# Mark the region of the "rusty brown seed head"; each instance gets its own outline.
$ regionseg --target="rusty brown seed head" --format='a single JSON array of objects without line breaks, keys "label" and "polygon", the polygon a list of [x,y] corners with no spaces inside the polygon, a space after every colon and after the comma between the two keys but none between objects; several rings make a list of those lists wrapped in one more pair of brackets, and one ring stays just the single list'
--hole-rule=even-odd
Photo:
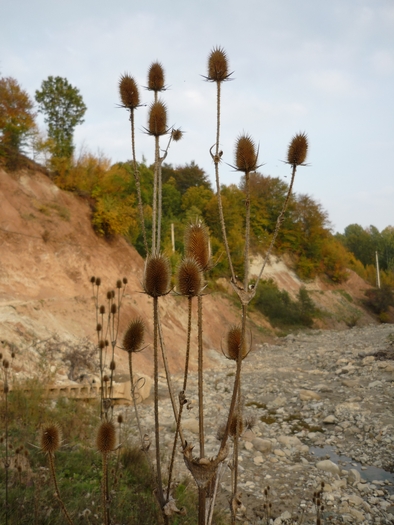
[{"label": "rusty brown seed head", "polygon": [[190,225],[186,228],[185,235],[185,253],[186,257],[193,257],[197,262],[203,271],[207,270],[210,266],[209,234],[206,227],[202,223],[198,222]]},{"label": "rusty brown seed head", "polygon": [[[225,354],[227,358],[233,360],[237,360],[241,349],[242,331],[240,326],[232,326],[229,330],[227,336],[227,348]],[[242,345],[242,360],[246,357],[247,353],[245,340]]]},{"label": "rusty brown seed head", "polygon": [[160,136],[166,134],[168,130],[167,125],[167,109],[164,103],[160,101],[152,103],[149,109],[148,126],[148,131],[150,135],[156,136]]},{"label": "rusty brown seed head", "polygon": [[146,260],[145,265],[143,285],[144,290],[150,297],[157,297],[165,295],[170,292],[170,281],[171,277],[170,264],[168,258],[162,254],[149,256]]},{"label": "rusty brown seed head", "polygon": [[172,140],[176,142],[182,139],[183,135],[183,133],[181,129],[173,129],[172,132]]},{"label": "rusty brown seed head", "polygon": [[227,56],[224,50],[219,47],[215,47],[211,52],[208,59],[208,74],[206,78],[211,81],[220,82],[224,81],[228,79],[230,75],[228,67],[228,61]]},{"label": "rusty brown seed head", "polygon": [[156,92],[164,90],[164,71],[162,66],[159,62],[155,62],[151,64],[148,73],[148,87],[147,85],[148,90],[154,91]]},{"label": "rusty brown seed head", "polygon": [[96,280],[94,276],[92,276],[90,280],[91,283],[94,284],[95,284],[95,280]]},{"label": "rusty brown seed head", "polygon": [[125,74],[121,76],[119,83],[119,90],[121,101],[123,106],[131,110],[137,108],[140,103],[140,99],[137,85],[134,79],[128,74]]},{"label": "rusty brown seed head", "polygon": [[123,348],[128,352],[136,352],[140,349],[143,344],[145,327],[143,322],[141,318],[138,318],[131,321],[123,339]]},{"label": "rusty brown seed head", "polygon": [[123,415],[121,414],[119,414],[117,418],[117,420],[120,426],[123,422]]},{"label": "rusty brown seed head", "polygon": [[302,165],[305,161],[307,156],[308,146],[308,141],[306,133],[297,133],[293,138],[290,143],[288,148],[287,159],[287,163],[294,166]]},{"label": "rusty brown seed head", "polygon": [[104,375],[103,378],[103,382],[109,382],[109,378],[108,375]]},{"label": "rusty brown seed head", "polygon": [[115,315],[117,312],[117,306],[114,302],[111,306],[111,314]]},{"label": "rusty brown seed head", "polygon": [[53,454],[60,447],[61,437],[59,426],[55,423],[51,423],[42,428],[41,435],[41,447],[42,451],[46,453]]},{"label": "rusty brown seed head", "polygon": [[201,291],[202,285],[202,277],[201,268],[196,259],[190,257],[186,257],[181,263],[178,268],[177,277],[178,289],[179,293],[188,297],[194,297],[199,295]]},{"label": "rusty brown seed head", "polygon": [[236,141],[235,154],[235,165],[237,170],[242,172],[249,173],[256,170],[258,166],[257,163],[258,155],[256,151],[256,147],[254,142],[249,135],[240,135]]},{"label": "rusty brown seed head", "polygon": [[114,360],[111,360],[110,365],[110,370],[113,371],[116,369],[116,364]]},{"label": "rusty brown seed head", "polygon": [[116,287],[118,289],[122,288],[122,282],[121,280],[117,280]]},{"label": "rusty brown seed head", "polygon": [[10,368],[9,367],[9,361],[6,359],[4,359],[2,365],[3,363],[3,368],[6,369]]},{"label": "rusty brown seed head", "polygon": [[126,277],[123,277],[123,281],[122,279],[124,285],[125,285],[129,282],[128,281]]},{"label": "rusty brown seed head", "polygon": [[101,339],[98,344],[98,345],[100,349],[104,349],[105,348],[105,344],[104,340]]},{"label": "rusty brown seed head", "polygon": [[99,310],[100,314],[105,314],[105,306],[103,305],[101,305]]},{"label": "rusty brown seed head", "polygon": [[97,448],[102,454],[106,454],[114,450],[116,445],[116,433],[115,428],[112,422],[105,421],[101,423],[101,424],[98,430],[96,440],[96,444]]},{"label": "rusty brown seed head", "polygon": [[101,278],[99,277],[98,276],[95,280],[95,282],[96,286],[100,286],[101,284]]},{"label": "rusty brown seed head", "polygon": [[229,432],[229,434],[233,437],[237,436],[237,427],[239,428],[238,432],[238,436],[242,434],[244,429],[244,422],[242,417],[238,414],[234,413],[230,423]]},{"label": "rusty brown seed head", "polygon": [[99,322],[96,327],[96,331],[99,332],[102,330],[102,326]]}]

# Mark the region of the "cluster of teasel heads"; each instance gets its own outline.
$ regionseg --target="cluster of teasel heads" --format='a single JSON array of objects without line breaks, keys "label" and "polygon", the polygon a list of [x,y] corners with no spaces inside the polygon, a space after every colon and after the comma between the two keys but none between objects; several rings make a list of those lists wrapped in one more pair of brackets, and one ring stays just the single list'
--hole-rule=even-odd
[{"label": "cluster of teasel heads", "polygon": [[[189,303],[188,337],[183,390],[180,394],[178,407],[174,404],[169,371],[165,368],[177,426],[173,449],[174,457],[178,435],[181,441],[185,462],[196,482],[199,492],[199,524],[211,523],[213,506],[206,510],[206,497],[214,498],[215,491],[212,487],[217,483],[219,466],[228,455],[227,438],[232,437],[234,444],[232,471],[231,523],[235,523],[235,519],[240,500],[237,485],[238,439],[243,430],[252,426],[254,421],[243,416],[240,378],[242,361],[249,353],[251,346],[246,337],[246,309],[254,294],[254,289],[250,290],[248,278],[250,202],[248,184],[249,174],[259,169],[258,148],[250,135],[242,134],[237,138],[235,147],[234,168],[245,175],[246,189],[245,251],[244,256],[245,269],[243,286],[237,285],[226,235],[225,220],[221,203],[219,170],[222,154],[219,150],[220,132],[220,89],[223,82],[230,80],[231,75],[226,54],[221,48],[214,48],[209,57],[207,80],[217,84],[217,127],[216,140],[210,151],[215,167],[220,222],[231,274],[231,281],[241,300],[242,308],[242,323],[229,327],[223,351],[225,356],[236,363],[237,369],[227,422],[218,429],[218,438],[221,443],[217,456],[211,459],[205,458],[204,449],[202,354],[202,298],[205,284],[204,273],[212,267],[208,230],[200,220],[187,227],[185,235],[185,253],[176,273],[176,293],[186,297]],[[156,460],[157,497],[164,516],[169,512],[171,479],[172,473],[170,465],[166,492],[161,477],[158,406],[158,353],[160,348],[166,368],[165,349],[162,339],[158,300],[172,291],[171,280],[171,267],[168,259],[160,250],[160,228],[161,207],[160,195],[161,165],[169,148],[160,158],[158,143],[160,137],[169,133],[171,142],[179,140],[182,136],[181,130],[167,127],[167,106],[158,98],[158,94],[166,89],[163,68],[157,61],[149,68],[147,90],[154,92],[154,100],[149,108],[146,132],[155,138],[155,168],[152,239],[149,247],[145,228],[139,176],[135,155],[134,130],[134,112],[141,104],[138,88],[134,79],[128,73],[122,76],[119,83],[119,91],[122,104],[130,113],[134,175],[136,182],[140,220],[146,253],[146,258],[142,286],[145,293],[153,299],[153,332]],[[110,410],[112,386],[115,368],[114,352],[118,334],[120,306],[127,280],[117,281],[116,290],[107,293],[107,306],[99,305],[98,294],[101,278],[91,277],[96,309],[96,327],[100,360],[102,421],[97,433],[96,446],[103,459],[103,474],[102,493],[104,522],[109,524],[108,455],[116,449],[116,433]],[[187,402],[186,393],[191,325],[191,304],[193,297],[198,299],[199,403],[199,435],[200,455],[196,458],[192,452],[194,447],[185,441],[180,424],[183,405]],[[136,386],[133,382],[132,356],[143,349],[144,341],[145,323],[140,317],[130,322],[122,340],[122,347],[128,354],[132,396],[143,450],[148,451],[150,440],[143,434],[136,403]],[[298,133],[291,141],[288,147],[286,162],[292,167],[292,176],[288,194],[277,224],[266,258],[271,250],[280,226],[292,189],[296,167],[305,164],[308,148],[308,141],[305,133]],[[68,520],[57,486],[54,468],[54,454],[60,445],[60,434],[57,425],[49,425],[42,431],[41,448],[47,454],[57,497]],[[106,355],[111,348],[112,353],[107,364]],[[258,281],[264,268],[264,262]]]}]

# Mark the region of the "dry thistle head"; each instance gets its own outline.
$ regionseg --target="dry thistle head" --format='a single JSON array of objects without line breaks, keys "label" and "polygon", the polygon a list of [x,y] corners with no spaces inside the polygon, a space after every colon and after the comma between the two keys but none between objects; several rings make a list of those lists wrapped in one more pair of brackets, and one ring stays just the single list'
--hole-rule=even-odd
[{"label": "dry thistle head", "polygon": [[258,167],[257,163],[258,155],[256,151],[256,147],[254,142],[249,135],[240,135],[236,141],[235,154],[235,165],[237,170],[242,172],[249,173],[256,170]]},{"label": "dry thistle head", "polygon": [[122,280],[124,285],[126,285],[128,282],[127,278],[125,277],[124,276]]},{"label": "dry thistle head", "polygon": [[3,368],[6,369],[10,368],[9,367],[9,361],[6,359],[4,359],[2,365],[3,363]]},{"label": "dry thistle head", "polygon": [[210,266],[210,260],[209,237],[207,229],[201,222],[189,225],[186,229],[184,242],[185,246],[185,253],[186,257],[193,257],[197,262],[203,271],[207,270]]},{"label": "dry thistle head", "polygon": [[93,275],[90,279],[90,282],[93,284],[95,284],[95,280],[96,280],[94,276]]},{"label": "dry thistle head", "polygon": [[172,136],[172,140],[176,142],[182,139],[183,135],[183,133],[181,129],[173,129],[171,133]]},{"label": "dry thistle head", "polygon": [[242,352],[242,360],[246,357],[248,353],[246,347],[245,340],[242,344],[242,349],[241,351],[242,330],[240,326],[232,326],[229,330],[227,336],[227,346],[226,350],[223,354],[229,359],[234,360],[238,360],[239,353]]},{"label": "dry thistle head", "polygon": [[179,293],[188,297],[194,297],[199,295],[202,287],[201,268],[196,259],[190,257],[186,257],[181,263],[178,268],[177,277],[178,287]]},{"label": "dry thistle head", "polygon": [[43,427],[41,434],[41,447],[42,451],[49,454],[53,454],[60,446],[61,439],[61,435],[59,427],[56,423],[51,423]]},{"label": "dry thistle head", "polygon": [[125,74],[121,76],[119,83],[119,91],[121,100],[124,107],[131,110],[136,108],[139,106],[140,102],[139,94],[137,85],[134,79],[128,74]]},{"label": "dry thistle head", "polygon": [[116,287],[118,289],[122,288],[122,282],[121,280],[117,280]]},{"label": "dry thistle head", "polygon": [[114,315],[117,313],[117,306],[114,302],[111,306],[111,314]]},{"label": "dry thistle head", "polygon": [[148,84],[147,89],[153,91],[158,92],[164,90],[164,71],[162,66],[159,62],[155,62],[151,64],[148,73]]},{"label": "dry thistle head", "polygon": [[149,134],[157,137],[166,134],[168,130],[167,125],[167,109],[164,103],[160,101],[152,103],[149,109],[148,126],[148,132]]},{"label": "dry thistle head", "polygon": [[206,78],[207,80],[217,82],[221,82],[227,80],[231,74],[228,69],[228,61],[227,56],[224,50],[219,47],[215,47],[211,52],[208,59],[208,74]]},{"label": "dry thistle head", "polygon": [[111,360],[110,365],[110,370],[113,371],[116,369],[116,362],[113,360]]},{"label": "dry thistle head", "polygon": [[123,346],[126,351],[130,353],[139,351],[144,341],[144,333],[145,327],[143,322],[141,318],[138,318],[131,321],[123,339]]},{"label": "dry thistle head", "polygon": [[120,426],[123,422],[123,415],[121,414],[119,414],[117,418],[117,421]]},{"label": "dry thistle head", "polygon": [[144,290],[150,297],[157,297],[165,295],[170,292],[170,283],[171,275],[170,264],[168,258],[161,254],[149,256],[146,260],[145,265],[143,285]]},{"label": "dry thistle head", "polygon": [[308,141],[306,133],[297,133],[293,138],[290,143],[288,148],[287,159],[287,163],[293,166],[303,165],[307,157],[308,145]]},{"label": "dry thistle head", "polygon": [[103,421],[100,426],[97,433],[96,442],[97,449],[103,454],[109,453],[115,449],[116,443],[116,433],[115,428],[112,422]]},{"label": "dry thistle head", "polygon": [[98,276],[95,280],[95,282],[96,286],[100,286],[101,284],[101,278],[99,277]]},{"label": "dry thistle head", "polygon": [[100,314],[103,314],[101,315],[105,314],[105,306],[103,305],[101,305],[99,309]]},{"label": "dry thistle head", "polygon": [[230,436],[235,437],[237,434],[237,426],[238,428],[238,435],[242,435],[244,428],[244,422],[242,416],[236,413],[234,413],[232,418],[230,422],[229,432]]}]

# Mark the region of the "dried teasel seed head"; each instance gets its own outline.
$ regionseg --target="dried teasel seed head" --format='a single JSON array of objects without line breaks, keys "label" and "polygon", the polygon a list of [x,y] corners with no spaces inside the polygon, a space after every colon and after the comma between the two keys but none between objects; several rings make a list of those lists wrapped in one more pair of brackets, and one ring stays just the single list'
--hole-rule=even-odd
[{"label": "dried teasel seed head", "polygon": [[109,341],[106,339],[104,342],[105,347],[108,347],[109,345]]},{"label": "dried teasel seed head", "polygon": [[[231,326],[227,334],[227,347],[225,355],[228,359],[237,360],[241,350],[242,330],[240,326]],[[246,357],[247,353],[245,341],[243,341],[242,348],[242,360]]]},{"label": "dried teasel seed head", "polygon": [[237,170],[242,172],[249,173],[256,170],[258,166],[257,163],[258,155],[256,151],[256,147],[254,142],[249,135],[240,135],[236,141],[235,154],[235,165]]},{"label": "dried teasel seed head", "polygon": [[207,270],[210,266],[210,260],[209,237],[207,229],[201,222],[189,225],[186,229],[184,242],[185,248],[185,253],[186,257],[193,257],[200,266],[203,271]]},{"label": "dried teasel seed head", "polygon": [[230,75],[228,67],[228,61],[227,56],[224,50],[219,47],[215,47],[211,52],[208,59],[208,74],[206,78],[211,81],[220,82],[224,81],[228,79]]},{"label": "dried teasel seed head", "polygon": [[129,353],[133,352],[137,352],[141,347],[143,345],[144,337],[145,326],[141,318],[138,318],[131,321],[123,339],[123,348]]},{"label": "dried teasel seed head", "polygon": [[9,361],[6,359],[3,360],[3,365],[4,369],[8,369],[9,367]]},{"label": "dried teasel seed head", "polygon": [[119,92],[122,104],[126,108],[131,110],[136,108],[140,105],[140,100],[138,88],[136,82],[129,74],[125,74],[121,76],[119,83]]},{"label": "dried teasel seed head", "polygon": [[115,315],[117,312],[117,306],[114,302],[111,306],[111,314]]},{"label": "dried teasel seed head", "polygon": [[42,451],[46,453],[53,454],[60,446],[61,439],[61,435],[59,427],[56,423],[51,423],[42,428],[41,435],[41,447]]},{"label": "dried teasel seed head", "polygon": [[170,285],[171,273],[169,259],[160,253],[159,255],[152,255],[147,258],[145,264],[143,287],[145,292],[152,297],[157,297],[165,295],[170,291]]},{"label": "dried teasel seed head", "polygon": [[15,352],[11,352],[11,357],[13,360],[16,356]]},{"label": "dried teasel seed head", "polygon": [[103,314],[101,315],[105,314],[105,306],[103,305],[101,305],[99,309],[100,314]]},{"label": "dried teasel seed head", "polygon": [[147,89],[156,92],[164,90],[164,71],[162,66],[159,62],[155,62],[151,64],[148,73],[148,84]]},{"label": "dried teasel seed head", "polygon": [[98,430],[96,440],[96,444],[97,448],[102,454],[106,454],[114,450],[116,445],[116,433],[115,428],[112,422],[105,421],[101,423],[101,424]]},{"label": "dried teasel seed head", "polygon": [[293,138],[290,143],[288,148],[287,159],[287,163],[294,166],[302,165],[305,161],[307,156],[308,146],[308,141],[306,133],[297,133]]},{"label": "dried teasel seed head", "polygon": [[238,436],[242,434],[244,429],[244,422],[242,416],[239,415],[234,413],[230,423],[229,430],[229,432],[230,436],[235,437],[237,433],[237,427],[239,428],[238,432]]},{"label": "dried teasel seed head", "polygon": [[181,263],[178,268],[177,275],[178,290],[180,294],[184,295],[188,297],[193,297],[197,296],[201,292],[202,284],[202,277],[201,268],[197,261],[193,258],[187,257]]},{"label": "dried teasel seed head", "polygon": [[128,281],[126,277],[123,277],[123,281],[122,279],[124,285],[125,285],[129,282]]},{"label": "dried teasel seed head", "polygon": [[90,281],[93,285],[94,284],[96,279],[93,275],[90,279]]},{"label": "dried teasel seed head", "polygon": [[122,282],[121,280],[117,280],[116,287],[118,289],[122,288]]},{"label": "dried teasel seed head", "polygon": [[123,422],[123,415],[121,414],[119,414],[117,418],[117,420],[120,426]]},{"label": "dried teasel seed head", "polygon": [[160,136],[166,134],[168,130],[167,125],[167,109],[164,103],[160,101],[157,101],[152,104],[149,109],[148,126],[148,131],[150,135],[156,136]]},{"label": "dried teasel seed head", "polygon": [[99,332],[102,330],[102,326],[99,322],[96,327],[96,331]]},{"label": "dried teasel seed head", "polygon": [[108,375],[104,375],[103,378],[103,382],[109,382],[109,378]]},{"label": "dried teasel seed head", "polygon": [[110,300],[112,297],[112,291],[107,291],[106,298],[107,296],[107,300]]},{"label": "dried teasel seed head", "polygon": [[105,344],[104,340],[100,340],[98,344],[99,349],[104,349],[105,345]]},{"label": "dried teasel seed head", "polygon": [[101,284],[101,278],[99,277],[98,276],[95,280],[95,282],[96,286],[100,286]]},{"label": "dried teasel seed head", "polygon": [[110,365],[110,370],[113,371],[116,369],[116,364],[114,360],[111,360]]},{"label": "dried teasel seed head", "polygon": [[176,142],[182,139],[183,135],[183,132],[179,129],[173,129],[171,134],[172,136],[172,140]]}]

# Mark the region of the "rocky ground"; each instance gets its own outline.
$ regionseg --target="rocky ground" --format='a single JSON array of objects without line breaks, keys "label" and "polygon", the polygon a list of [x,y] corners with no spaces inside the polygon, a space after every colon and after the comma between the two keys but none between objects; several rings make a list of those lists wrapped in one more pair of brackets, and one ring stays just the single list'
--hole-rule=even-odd
[{"label": "rocky ground", "polygon": [[[313,492],[324,483],[322,523],[393,524],[394,520],[393,456],[394,448],[394,325],[371,326],[341,331],[312,331],[279,339],[273,344],[265,344],[255,349],[244,362],[243,383],[245,415],[255,419],[255,426],[243,434],[240,450],[240,487],[243,505],[239,519],[242,524],[265,524],[263,505],[265,501],[264,489],[269,485],[272,508],[272,521],[275,525],[297,523],[296,516],[304,511],[303,524],[316,523],[316,513],[312,502]],[[205,373],[206,424],[207,428],[206,455],[213,456],[218,446],[216,432],[226,416],[234,373],[234,363],[219,355],[216,366]],[[196,399],[197,379],[194,372],[190,377],[187,396],[192,407],[185,416],[184,426],[187,441],[198,444]],[[169,456],[174,427],[170,404],[162,377],[160,417],[166,452]],[[145,402],[140,408],[145,432],[153,432],[153,402]],[[230,488],[229,470],[226,466],[221,479],[219,504],[226,506]],[[187,471],[179,458],[177,475],[180,479]],[[181,389],[181,377],[175,376],[176,388]]]}]

